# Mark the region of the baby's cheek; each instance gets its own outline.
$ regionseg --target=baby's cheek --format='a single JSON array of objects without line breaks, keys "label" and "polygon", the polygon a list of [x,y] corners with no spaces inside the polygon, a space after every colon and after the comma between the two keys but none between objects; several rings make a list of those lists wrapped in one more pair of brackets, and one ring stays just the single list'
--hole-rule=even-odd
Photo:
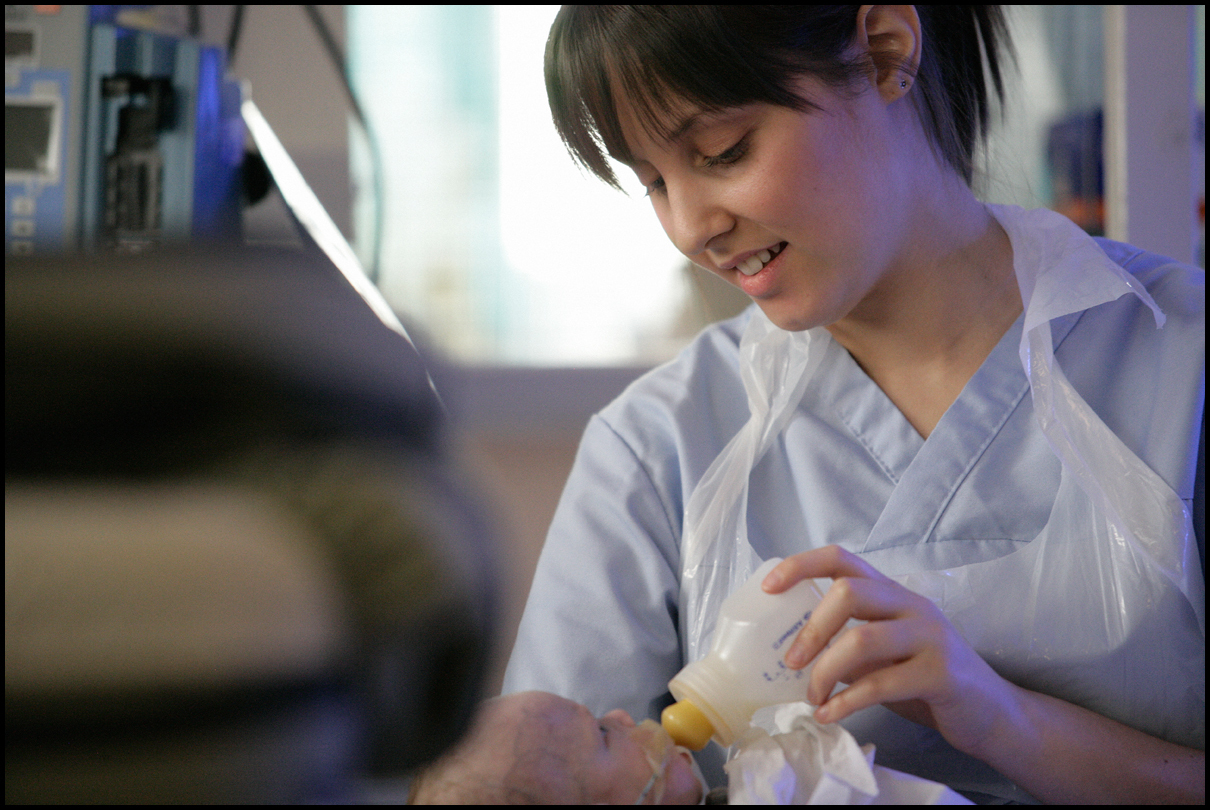
[{"label": "baby's cheek", "polygon": [[697,804],[702,798],[703,787],[693,769],[691,757],[687,750],[681,749],[674,754],[666,772],[666,780],[663,804]]},{"label": "baby's cheek", "polygon": [[589,776],[591,784],[585,792],[593,802],[613,804],[631,804],[640,794],[650,778],[652,769],[639,757],[626,757],[625,759],[615,758],[608,762],[601,764],[595,772]]}]

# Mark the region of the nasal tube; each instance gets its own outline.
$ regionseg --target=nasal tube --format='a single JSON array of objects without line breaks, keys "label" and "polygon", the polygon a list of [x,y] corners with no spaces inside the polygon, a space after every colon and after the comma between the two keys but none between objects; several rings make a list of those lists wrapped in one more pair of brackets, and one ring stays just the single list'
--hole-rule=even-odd
[{"label": "nasal tube", "polygon": [[823,597],[823,592],[814,580],[803,580],[781,594],[766,594],[760,586],[764,578],[781,560],[775,557],[765,562],[751,577],[723,602],[716,624],[711,650],[705,657],[684,667],[668,684],[677,702],[665,708],[660,718],[663,727],[678,745],[700,751],[712,738],[725,748],[731,746],[739,735],[748,728],[753,714],[762,707],[804,700],[811,666],[795,671],[783,663],[786,651]]}]

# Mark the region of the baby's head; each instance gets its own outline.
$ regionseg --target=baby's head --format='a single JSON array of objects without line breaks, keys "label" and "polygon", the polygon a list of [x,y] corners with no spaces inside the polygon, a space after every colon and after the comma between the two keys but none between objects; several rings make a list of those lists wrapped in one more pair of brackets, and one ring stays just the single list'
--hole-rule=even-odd
[{"label": "baby's head", "polygon": [[528,692],[501,697],[485,703],[470,734],[453,750],[416,779],[410,801],[417,804],[555,804],[634,803],[646,790],[645,803],[696,804],[702,792],[687,751],[675,748],[659,726],[649,723],[637,725],[625,711],[617,710],[597,719],[582,705],[546,692]]}]

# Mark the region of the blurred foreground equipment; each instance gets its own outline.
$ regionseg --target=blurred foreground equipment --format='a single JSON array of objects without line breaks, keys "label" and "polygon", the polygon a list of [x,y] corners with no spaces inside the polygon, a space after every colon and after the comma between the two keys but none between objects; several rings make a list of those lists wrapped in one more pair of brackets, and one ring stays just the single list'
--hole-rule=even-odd
[{"label": "blurred foreground equipment", "polygon": [[172,7],[105,5],[5,5],[5,256],[51,255],[76,249],[134,251],[162,243],[235,240],[241,232],[245,134],[240,114],[242,88],[228,76],[225,50],[202,43],[193,32],[164,30],[156,10],[170,11]]},{"label": "blurred foreground equipment", "polygon": [[301,254],[254,250],[204,255],[160,251],[137,257],[9,260],[6,267],[5,318],[5,794],[6,802],[301,802],[346,800],[355,777],[396,775],[434,758],[462,733],[478,700],[489,653],[494,603],[491,528],[447,451],[439,405],[413,346],[381,323],[330,264]]}]

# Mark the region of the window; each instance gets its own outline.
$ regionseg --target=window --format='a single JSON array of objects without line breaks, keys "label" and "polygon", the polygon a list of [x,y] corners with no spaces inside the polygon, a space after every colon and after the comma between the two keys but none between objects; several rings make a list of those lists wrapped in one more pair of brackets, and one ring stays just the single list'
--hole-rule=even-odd
[{"label": "window", "polygon": [[[672,333],[687,292],[685,263],[664,236],[636,181],[626,195],[577,170],[559,141],[550,120],[542,76],[542,55],[556,6],[356,6],[348,10],[349,61],[353,80],[381,146],[386,196],[380,284],[387,299],[447,354],[462,361],[544,365],[589,365],[663,360],[680,345]],[[355,219],[370,220],[369,182],[359,182]],[[354,176],[369,177],[366,154],[354,152]]]},{"label": "window", "polygon": [[[689,268],[668,242],[629,171],[618,172],[630,194],[621,194],[577,169],[554,134],[544,94],[541,56],[557,6],[352,6],[348,12],[349,69],[381,148],[385,191],[380,285],[386,297],[414,328],[453,359],[477,364],[576,365],[643,364],[668,358],[698,326],[737,310],[736,296],[718,298],[717,282]],[[1057,208],[1095,234],[1105,230],[1101,136],[1104,101],[1103,6],[1009,6],[1019,72],[1008,76],[1009,95],[1004,124],[993,133],[978,190],[988,201]],[[373,220],[371,169],[360,139],[354,135],[352,169],[358,181],[354,216],[359,225]],[[1200,35],[1198,57],[1204,65],[1204,35]],[[1198,103],[1204,107],[1204,83],[1198,83]]]}]

